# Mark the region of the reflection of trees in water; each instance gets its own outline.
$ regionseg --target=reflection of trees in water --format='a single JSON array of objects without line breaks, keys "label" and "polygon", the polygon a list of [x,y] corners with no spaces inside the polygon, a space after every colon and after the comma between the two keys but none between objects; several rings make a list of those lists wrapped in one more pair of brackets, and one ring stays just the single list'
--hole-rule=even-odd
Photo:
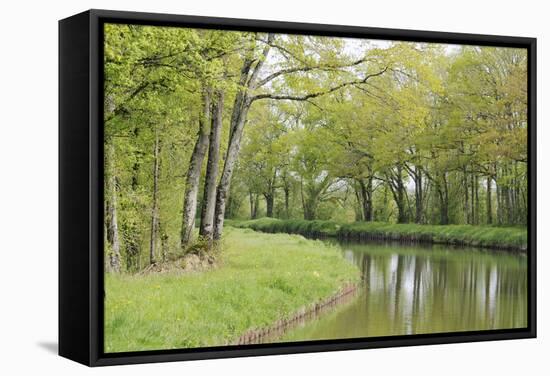
[{"label": "reflection of trees in water", "polygon": [[422,333],[440,333],[444,332],[525,327],[527,320],[527,260],[523,256],[506,253],[497,253],[472,249],[452,249],[440,246],[427,247],[369,243],[365,244],[348,243],[342,245],[346,259],[362,268],[365,290],[349,303],[343,304],[333,312],[322,315],[285,334],[281,341],[296,341],[320,339],[354,338]]},{"label": "reflection of trees in water", "polygon": [[404,334],[441,330],[466,330],[504,328],[525,326],[527,313],[526,300],[527,287],[525,259],[520,256],[473,251],[454,250],[446,251],[434,249],[418,251],[404,249],[400,254],[383,249],[370,252],[348,250],[345,255],[362,269],[366,286],[366,305],[367,315],[372,313],[368,307],[376,303],[376,311],[383,307],[392,332]]}]

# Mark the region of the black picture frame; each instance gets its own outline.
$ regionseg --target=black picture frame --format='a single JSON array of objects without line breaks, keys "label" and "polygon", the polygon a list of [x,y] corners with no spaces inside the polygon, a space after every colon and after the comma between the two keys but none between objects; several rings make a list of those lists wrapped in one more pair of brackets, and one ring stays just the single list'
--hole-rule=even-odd
[{"label": "black picture frame", "polygon": [[[90,366],[251,356],[420,345],[528,338],[536,338],[536,39],[532,38],[345,26],[145,13],[99,10],[90,10],[59,21],[59,355]],[[528,326],[524,329],[512,329],[367,338],[202,348],[114,353],[104,354],[103,349],[103,223],[102,213],[103,197],[103,90],[103,26],[105,22],[269,32],[425,42],[526,48],[528,52],[528,206]]]}]

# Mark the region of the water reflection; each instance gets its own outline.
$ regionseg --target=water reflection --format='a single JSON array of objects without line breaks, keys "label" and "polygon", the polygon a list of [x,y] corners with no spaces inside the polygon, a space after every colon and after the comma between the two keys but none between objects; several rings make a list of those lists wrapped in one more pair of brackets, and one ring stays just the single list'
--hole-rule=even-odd
[{"label": "water reflection", "polygon": [[340,244],[346,258],[361,268],[365,282],[363,289],[354,300],[317,319],[311,320],[290,331],[279,340],[288,341],[345,338],[495,329],[526,327],[527,323],[527,259],[524,255],[464,248],[454,249],[443,246],[420,247],[395,244],[348,244]]}]

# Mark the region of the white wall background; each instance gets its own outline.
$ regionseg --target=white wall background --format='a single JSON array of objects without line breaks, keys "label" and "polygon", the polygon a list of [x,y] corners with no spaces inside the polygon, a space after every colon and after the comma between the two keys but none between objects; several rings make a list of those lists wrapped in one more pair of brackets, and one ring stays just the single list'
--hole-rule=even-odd
[{"label": "white wall background", "polygon": [[[545,188],[550,182],[547,167],[550,163],[550,148],[545,148],[545,141],[550,142],[550,130],[546,126],[548,118],[549,56],[550,26],[544,1],[501,1],[457,0],[452,2],[415,0],[371,1],[362,0],[296,0],[256,1],[234,0],[168,1],[164,0],[28,1],[3,1],[0,22],[0,222],[0,375],[11,375],[44,373],[62,375],[133,375],[152,374],[175,375],[250,375],[337,374],[345,372],[368,374],[447,375],[482,374],[503,375],[544,374],[550,370],[550,337],[548,299],[550,280],[548,248],[550,241],[543,235],[549,224],[550,199]],[[57,338],[57,20],[90,8],[97,8],[277,20],[458,32],[538,37],[538,124],[539,227],[539,335],[538,339],[295,355],[187,362],[89,369],[55,355]]]}]

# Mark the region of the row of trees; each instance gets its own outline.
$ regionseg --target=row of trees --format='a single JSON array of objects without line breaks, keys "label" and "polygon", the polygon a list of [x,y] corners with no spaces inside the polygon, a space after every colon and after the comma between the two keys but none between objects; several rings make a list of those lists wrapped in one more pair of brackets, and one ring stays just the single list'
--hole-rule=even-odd
[{"label": "row of trees", "polygon": [[[454,51],[438,46],[417,46],[415,50],[401,51],[404,55],[390,71],[365,87],[349,87],[311,103],[294,103],[285,106],[269,104],[256,108],[262,113],[270,113],[269,120],[263,115],[251,120],[250,130],[240,165],[240,173],[247,186],[251,204],[250,214],[252,218],[259,216],[255,203],[259,197],[265,198],[266,216],[273,216],[273,201],[276,192],[283,197],[275,216],[286,218],[301,215],[306,219],[334,217],[336,211],[349,220],[349,208],[354,207],[356,220],[369,220],[444,224],[455,223],[482,224],[525,224],[527,216],[527,129],[526,60],[524,50],[464,47]],[[302,206],[301,213],[289,213],[289,194],[295,194]]]},{"label": "row of trees", "polygon": [[468,47],[449,49],[444,46],[408,43],[381,43],[333,38],[110,24],[105,26],[105,238],[109,269],[134,271],[195,246],[194,229],[198,220],[201,244],[208,250],[222,237],[224,218],[268,216],[311,219],[328,218],[428,223],[525,223],[526,214],[526,52],[515,49]]}]

